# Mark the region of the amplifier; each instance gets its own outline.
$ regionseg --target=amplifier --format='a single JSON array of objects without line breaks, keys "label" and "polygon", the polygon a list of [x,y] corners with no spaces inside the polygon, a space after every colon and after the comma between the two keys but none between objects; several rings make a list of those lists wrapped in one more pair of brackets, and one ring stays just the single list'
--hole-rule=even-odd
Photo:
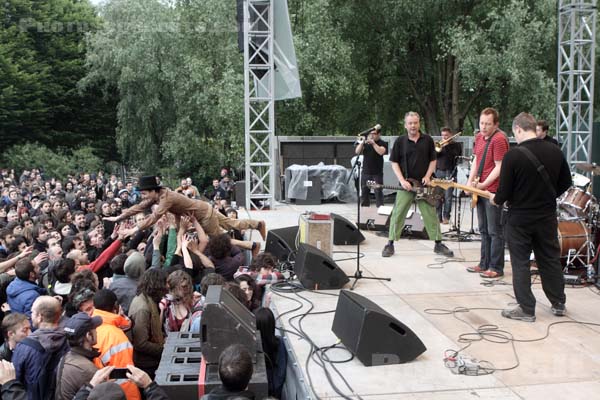
[{"label": "amplifier", "polygon": [[311,219],[311,214],[302,214],[300,218],[299,228],[300,232],[300,243],[305,243],[315,247],[331,257],[333,249],[333,219]]}]

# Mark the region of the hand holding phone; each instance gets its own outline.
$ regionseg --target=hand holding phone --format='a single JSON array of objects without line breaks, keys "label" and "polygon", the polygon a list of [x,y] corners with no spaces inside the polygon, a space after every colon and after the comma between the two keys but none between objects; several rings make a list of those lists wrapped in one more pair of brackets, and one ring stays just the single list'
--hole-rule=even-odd
[{"label": "hand holding phone", "polygon": [[109,379],[113,379],[117,380],[122,379],[127,379],[127,375],[126,374],[130,371],[126,368],[115,368],[110,372]]}]

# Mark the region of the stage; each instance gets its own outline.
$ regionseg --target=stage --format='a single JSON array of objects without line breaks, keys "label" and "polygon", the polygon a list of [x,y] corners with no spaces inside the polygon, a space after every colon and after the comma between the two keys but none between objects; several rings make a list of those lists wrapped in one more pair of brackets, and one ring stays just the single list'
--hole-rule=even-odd
[{"label": "stage", "polygon": [[[449,349],[458,350],[468,344],[457,342],[460,335],[474,332],[481,325],[493,325],[520,341],[545,337],[549,324],[561,321],[582,321],[600,323],[600,292],[594,287],[567,287],[567,317],[554,317],[538,281],[533,286],[538,301],[535,324],[501,318],[500,309],[512,306],[513,297],[510,262],[506,265],[504,278],[494,285],[487,285],[479,275],[466,272],[466,266],[477,264],[480,242],[445,242],[463,262],[443,262],[444,258],[433,253],[433,241],[402,239],[395,244],[396,254],[388,259],[380,256],[387,239],[363,230],[366,239],[361,245],[362,258],[360,264],[365,276],[390,277],[391,281],[360,280],[356,286],[356,293],[367,297],[410,328],[423,342],[428,350],[415,360],[406,364],[366,367],[357,359],[335,365],[355,393],[366,399],[542,399],[575,398],[600,399],[600,327],[561,323],[552,327],[547,338],[533,342],[513,342],[519,361],[515,357],[512,344],[490,334],[485,337],[501,344],[485,340],[475,341],[462,354],[491,363],[496,369],[507,369],[519,363],[516,368],[480,376],[455,375],[444,364],[444,354]],[[280,318],[278,324],[290,331],[290,319],[309,310],[309,299],[314,305],[312,312],[334,311],[338,297],[304,291],[299,294],[287,293],[285,298],[274,292],[272,306]],[[252,211],[252,217],[266,220],[268,229],[297,225],[300,214],[307,210],[327,213],[334,212],[356,222],[356,206],[351,204],[327,204],[315,206],[300,206],[280,203],[274,211]],[[305,365],[311,347],[306,341],[288,333],[286,340],[296,364],[288,367],[297,377],[288,375],[291,398],[313,398]],[[301,320],[302,328],[318,348],[333,345],[337,340],[331,329],[334,313],[308,315]],[[310,361],[309,372],[315,394],[321,398],[344,398],[335,392],[322,368]],[[346,397],[357,398],[329,364],[328,369],[336,386]],[[334,260],[355,256],[355,246],[335,246],[335,250],[351,252],[334,254]],[[356,260],[346,260],[337,263],[349,275],[354,275]],[[348,358],[348,351],[332,350],[326,353],[334,361]],[[471,228],[470,211],[463,210],[463,231]],[[459,307],[478,308],[468,312],[445,314],[439,310],[452,310]],[[285,313],[299,306],[298,301],[303,305],[301,310]],[[337,295],[339,289],[324,292]],[[299,320],[297,316],[292,322],[297,328]],[[245,218],[246,212],[241,210],[239,218]],[[428,309],[438,309],[434,314]]]}]

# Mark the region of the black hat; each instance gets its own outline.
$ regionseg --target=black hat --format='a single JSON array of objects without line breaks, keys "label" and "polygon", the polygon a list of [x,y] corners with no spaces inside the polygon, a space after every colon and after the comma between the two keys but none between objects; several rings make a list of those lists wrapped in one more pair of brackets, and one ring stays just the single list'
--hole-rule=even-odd
[{"label": "black hat", "polygon": [[143,176],[139,178],[138,186],[138,190],[142,191],[145,190],[152,190],[161,188],[162,187],[158,184],[158,180],[156,176],[152,175],[153,176]]},{"label": "black hat", "polygon": [[75,337],[82,337],[88,332],[102,325],[102,318],[98,316],[91,317],[86,313],[82,312],[78,312],[65,322],[63,330],[68,336]]}]

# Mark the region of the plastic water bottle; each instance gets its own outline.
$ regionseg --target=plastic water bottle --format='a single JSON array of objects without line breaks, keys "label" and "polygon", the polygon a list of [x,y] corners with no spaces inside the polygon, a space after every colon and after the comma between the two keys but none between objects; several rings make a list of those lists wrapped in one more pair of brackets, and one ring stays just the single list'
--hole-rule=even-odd
[{"label": "plastic water bottle", "polygon": [[594,268],[592,264],[588,264],[587,267],[587,281],[590,282],[594,282],[595,280],[595,272]]}]

